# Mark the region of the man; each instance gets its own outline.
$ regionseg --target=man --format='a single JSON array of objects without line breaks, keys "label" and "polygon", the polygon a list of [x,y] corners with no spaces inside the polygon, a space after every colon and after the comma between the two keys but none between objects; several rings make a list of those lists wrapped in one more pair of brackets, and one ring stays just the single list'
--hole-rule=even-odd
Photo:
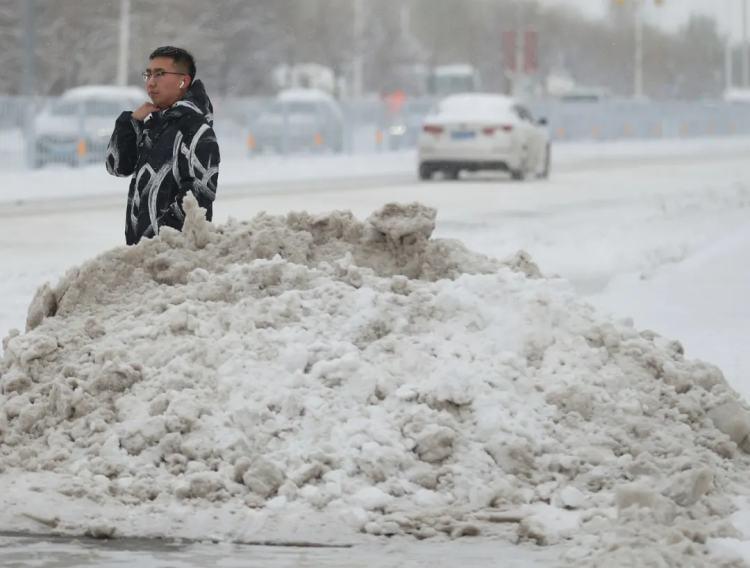
[{"label": "man", "polygon": [[158,234],[160,227],[169,226],[181,231],[184,221],[182,201],[188,191],[192,192],[210,220],[218,181],[219,149],[213,128],[213,108],[201,81],[195,80],[196,68],[193,56],[184,49],[168,46],[157,48],[149,57],[149,64],[143,75],[151,102],[147,102],[132,112],[123,112],[118,118],[106,153],[106,165],[108,173],[118,176],[132,176],[127,203],[125,236],[127,245],[137,244],[142,237],[152,237]]}]

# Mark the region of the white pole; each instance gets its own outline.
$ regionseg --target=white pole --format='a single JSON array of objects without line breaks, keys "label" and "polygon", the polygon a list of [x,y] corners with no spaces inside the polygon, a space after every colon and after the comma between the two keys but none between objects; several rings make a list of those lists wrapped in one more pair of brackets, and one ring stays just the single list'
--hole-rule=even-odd
[{"label": "white pole", "polygon": [[635,25],[635,43],[634,66],[634,98],[639,99],[643,97],[643,19],[640,0],[636,0],[634,9]]},{"label": "white pole", "polygon": [[732,4],[733,0],[725,0],[725,7],[726,34],[725,41],[725,91],[731,90],[733,86],[733,65],[732,42],[732,26],[733,22],[732,15]]},{"label": "white pole", "polygon": [[120,0],[120,22],[118,56],[117,77],[116,81],[119,86],[127,86],[127,74],[129,50],[130,38],[130,0]]},{"label": "white pole", "polygon": [[524,44],[525,40],[524,27],[524,21],[523,4],[519,1],[516,6],[516,21],[515,44],[515,72],[513,76],[513,95],[519,98],[522,94],[522,85],[524,69],[523,70],[524,56]]},{"label": "white pole", "polygon": [[742,0],[742,8],[741,21],[742,29],[741,58],[741,73],[742,87],[747,88],[748,86],[750,71],[748,52],[748,39],[747,16],[747,0]]},{"label": "white pole", "polygon": [[36,140],[34,119],[35,113],[35,106],[37,90],[36,83],[35,57],[36,45],[35,23],[36,17],[36,7],[35,0],[24,0],[23,5],[23,24],[24,28],[23,43],[23,74],[21,87],[26,103],[24,110],[24,132],[25,158],[28,167],[33,167],[37,161],[36,150]]},{"label": "white pole", "polygon": [[354,49],[353,74],[353,83],[352,88],[354,97],[359,98],[362,96],[364,88],[363,82],[364,68],[363,46],[364,18],[364,9],[363,0],[354,0]]}]

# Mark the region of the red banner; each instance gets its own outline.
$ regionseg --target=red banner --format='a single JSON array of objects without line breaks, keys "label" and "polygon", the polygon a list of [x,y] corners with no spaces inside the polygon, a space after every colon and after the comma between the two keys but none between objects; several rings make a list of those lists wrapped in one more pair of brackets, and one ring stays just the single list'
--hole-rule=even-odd
[{"label": "red banner", "polygon": [[536,31],[530,30],[526,30],[524,36],[524,71],[528,74],[534,74],[538,69],[538,35]]},{"label": "red banner", "polygon": [[502,48],[504,65],[506,70],[510,72],[517,72],[517,52],[519,36],[522,41],[522,71],[527,74],[532,74],[538,71],[538,33],[534,30],[525,30],[520,34],[513,30],[507,30],[502,33]]}]

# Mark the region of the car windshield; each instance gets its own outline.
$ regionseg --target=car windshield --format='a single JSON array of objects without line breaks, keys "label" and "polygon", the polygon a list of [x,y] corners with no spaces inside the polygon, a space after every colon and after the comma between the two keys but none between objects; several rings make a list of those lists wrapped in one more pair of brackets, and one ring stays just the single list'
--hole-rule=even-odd
[{"label": "car windshield", "polygon": [[124,100],[88,100],[83,102],[83,108],[81,101],[61,100],[53,104],[50,111],[53,116],[65,117],[76,116],[81,109],[86,116],[109,117],[115,117],[123,111],[135,107],[132,102]]},{"label": "car windshield", "polygon": [[300,101],[276,101],[270,111],[276,114],[282,114],[286,113],[291,114],[317,114],[319,111],[318,105],[314,102]]},{"label": "car windshield", "polygon": [[61,100],[54,103],[53,104],[50,110],[50,113],[55,116],[74,116],[78,113],[79,102]]},{"label": "car windshield", "polygon": [[132,109],[134,105],[128,101],[106,100],[88,100],[85,105],[85,114],[93,116],[109,117],[107,116],[115,117],[119,115],[122,111]]}]

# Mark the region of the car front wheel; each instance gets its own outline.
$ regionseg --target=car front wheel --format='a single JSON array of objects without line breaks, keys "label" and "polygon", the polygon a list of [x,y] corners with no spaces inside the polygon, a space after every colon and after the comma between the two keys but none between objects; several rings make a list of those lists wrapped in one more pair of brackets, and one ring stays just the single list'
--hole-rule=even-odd
[{"label": "car front wheel", "polygon": [[451,167],[452,168],[448,168],[444,169],[444,173],[445,179],[450,180],[457,180],[459,176],[459,170],[460,169]]},{"label": "car front wheel", "polygon": [[540,178],[545,179],[549,178],[550,173],[551,157],[551,145],[547,144],[544,157],[544,163],[543,168],[539,176]]},{"label": "car front wheel", "polygon": [[432,179],[433,171],[431,167],[426,164],[420,164],[418,173],[420,180],[428,180]]},{"label": "car front wheel", "polygon": [[528,150],[524,147],[523,151],[522,158],[519,163],[517,168],[509,170],[510,175],[513,180],[520,181],[524,180],[526,178],[529,166],[528,165],[529,159]]}]

